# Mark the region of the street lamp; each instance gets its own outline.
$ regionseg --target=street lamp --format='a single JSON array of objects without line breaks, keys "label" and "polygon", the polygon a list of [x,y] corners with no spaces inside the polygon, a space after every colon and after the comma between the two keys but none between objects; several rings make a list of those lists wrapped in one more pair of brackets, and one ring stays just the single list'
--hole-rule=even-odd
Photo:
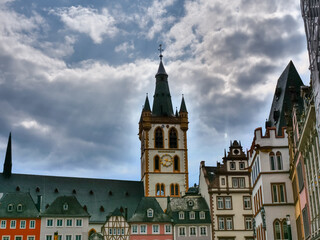
[{"label": "street lamp", "polygon": [[288,240],[292,240],[291,229],[290,215],[286,215],[286,219],[288,234]]}]

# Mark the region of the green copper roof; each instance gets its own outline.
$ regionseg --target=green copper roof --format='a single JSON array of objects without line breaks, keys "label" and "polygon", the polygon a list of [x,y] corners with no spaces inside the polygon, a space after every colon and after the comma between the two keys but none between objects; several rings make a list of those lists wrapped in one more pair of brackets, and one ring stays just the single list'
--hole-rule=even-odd
[{"label": "green copper roof", "polygon": [[[130,218],[129,222],[171,222],[171,218],[166,214],[163,211],[158,202],[155,198],[151,197],[143,197],[140,202],[135,212],[131,218]],[[153,217],[147,217],[147,212],[148,208],[153,210]]]},{"label": "green copper roof", "polygon": [[[1,198],[0,203],[0,216],[3,218],[35,218],[39,216],[39,212],[32,198],[29,193],[7,193]],[[12,206],[12,210],[8,211],[8,205],[11,204]],[[17,207],[20,203],[22,207],[20,211]]]},{"label": "green copper roof", "polygon": [[78,201],[75,196],[61,196],[56,198],[50,206],[45,210],[43,214],[40,215],[44,216],[76,216],[89,217],[89,215],[83,208]]},{"label": "green copper roof", "polygon": [[162,61],[160,61],[158,72],[155,77],[156,77],[156,84],[153,103],[152,111],[152,115],[155,116],[172,116],[174,115],[173,110],[169,88],[168,81],[168,76],[164,68]]},{"label": "green copper roof", "polygon": [[184,98],[182,95],[182,99],[180,108],[180,112],[187,112],[187,110]]},{"label": "green copper roof", "polygon": [[[291,92],[290,87],[294,89],[295,92],[300,92],[300,87],[304,85],[292,61],[291,60],[279,78],[277,82],[277,86],[276,87],[272,104],[267,125],[271,127],[276,127],[278,135],[282,135],[282,127],[286,126],[285,116],[285,112],[291,112],[293,104],[292,103]],[[301,98],[298,99],[298,105],[303,104]]]}]

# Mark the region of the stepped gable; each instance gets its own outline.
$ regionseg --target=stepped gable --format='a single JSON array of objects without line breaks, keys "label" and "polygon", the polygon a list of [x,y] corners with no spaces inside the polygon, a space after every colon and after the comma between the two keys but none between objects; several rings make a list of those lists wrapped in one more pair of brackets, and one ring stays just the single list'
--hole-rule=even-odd
[{"label": "stepped gable", "polygon": [[81,205],[91,216],[90,223],[104,223],[106,218],[107,213],[111,212],[116,208],[121,206],[128,209],[128,217],[131,217],[142,197],[144,196],[143,183],[139,181],[133,181],[111,180],[86,178],[64,177],[18,174],[12,174],[10,178],[6,178],[0,177],[0,193],[15,192],[29,192],[34,201],[35,201],[40,194],[42,197],[41,212],[44,212],[54,201],[57,197],[74,195]]}]

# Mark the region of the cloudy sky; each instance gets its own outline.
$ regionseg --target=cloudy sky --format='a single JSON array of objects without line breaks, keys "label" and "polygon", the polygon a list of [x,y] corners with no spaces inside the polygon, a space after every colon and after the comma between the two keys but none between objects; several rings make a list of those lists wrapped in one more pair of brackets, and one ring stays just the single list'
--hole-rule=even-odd
[{"label": "cloudy sky", "polygon": [[180,106],[181,95],[184,94],[190,120],[188,136],[190,183],[196,183],[198,179],[200,161],[205,160],[207,165],[214,165],[221,160],[225,148],[229,148],[230,140],[240,140],[245,149],[250,146],[255,128],[263,125],[268,116],[276,81],[290,60],[293,61],[305,84],[309,84],[308,60],[304,29],[298,0],[129,0],[79,0],[75,1],[53,0],[0,0],[0,158],[4,159],[9,132],[13,134],[13,172],[37,174],[136,180],[140,180],[140,143],[137,135],[139,118],[146,94],[149,93],[151,104],[155,85],[155,75],[159,62],[158,44],[162,43],[164,48],[164,64],[169,77],[169,82],[174,108]]}]

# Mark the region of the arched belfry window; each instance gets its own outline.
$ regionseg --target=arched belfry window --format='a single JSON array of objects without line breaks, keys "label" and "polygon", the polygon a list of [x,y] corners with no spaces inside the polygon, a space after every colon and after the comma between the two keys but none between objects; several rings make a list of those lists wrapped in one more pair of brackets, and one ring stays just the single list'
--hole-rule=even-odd
[{"label": "arched belfry window", "polygon": [[269,155],[270,163],[270,170],[275,170],[275,156],[273,152],[272,151]]},{"label": "arched belfry window", "polygon": [[154,157],[154,171],[160,171],[160,159],[158,155]]},{"label": "arched belfry window", "polygon": [[180,171],[179,157],[178,156],[174,156],[174,171]]},{"label": "arched belfry window", "polygon": [[163,183],[159,184],[161,183],[157,183],[156,186],[156,196],[165,196],[165,187]]},{"label": "arched belfry window", "polygon": [[177,130],[175,128],[171,128],[169,132],[169,148],[176,148],[178,147],[177,140]]},{"label": "arched belfry window", "polygon": [[163,148],[163,133],[161,128],[159,126],[155,131],[155,148]]},{"label": "arched belfry window", "polygon": [[173,196],[179,196],[180,192],[179,191],[179,184],[171,184],[170,187],[170,195]]},{"label": "arched belfry window", "polygon": [[277,165],[277,170],[282,170],[283,169],[282,164],[282,157],[280,152],[279,151],[276,153]]}]

